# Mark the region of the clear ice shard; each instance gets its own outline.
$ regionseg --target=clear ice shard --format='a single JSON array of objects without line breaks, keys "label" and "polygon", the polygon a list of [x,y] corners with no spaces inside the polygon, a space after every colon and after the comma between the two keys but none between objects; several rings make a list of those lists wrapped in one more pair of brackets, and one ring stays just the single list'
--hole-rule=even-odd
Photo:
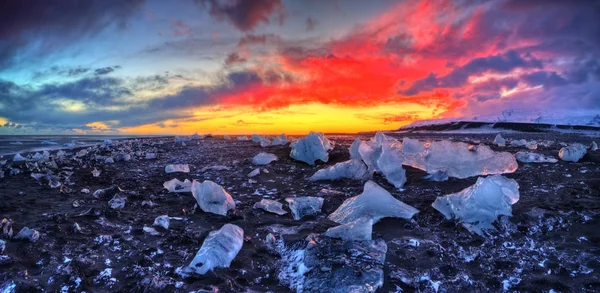
[{"label": "clear ice shard", "polygon": [[225,216],[228,210],[235,208],[235,203],[230,195],[219,185],[210,180],[206,180],[201,183],[195,180],[192,183],[191,191],[199,206],[204,212],[207,212]]},{"label": "clear ice shard", "polygon": [[362,180],[370,179],[371,175],[368,171],[366,165],[359,159],[351,159],[351,160],[335,164],[335,165],[319,170],[308,179],[312,181],[323,180],[334,180],[344,178]]},{"label": "clear ice shard", "polygon": [[520,151],[515,154],[516,159],[520,162],[525,163],[555,163],[559,161],[555,158],[551,156],[547,156],[542,154],[530,152],[522,151]]},{"label": "clear ice shard", "polygon": [[448,174],[446,172],[442,171],[437,171],[424,176],[424,179],[431,181],[438,182],[447,181],[449,178]]},{"label": "clear ice shard", "polygon": [[275,146],[280,145],[285,145],[289,143],[290,142],[285,134],[281,134],[281,135],[275,137],[272,142],[271,145]]},{"label": "clear ice shard", "polygon": [[334,227],[328,229],[323,235],[333,238],[340,238],[347,241],[353,241],[372,240],[372,233],[373,219],[369,217],[363,217],[358,219],[351,222]]},{"label": "clear ice shard", "polygon": [[280,203],[274,200],[266,199],[262,199],[261,201],[254,204],[253,208],[256,209],[262,209],[268,212],[273,213],[280,215],[288,214],[286,213],[288,212],[282,209],[283,205]]},{"label": "clear ice shard", "polygon": [[18,162],[27,161],[27,159],[19,154],[18,152],[13,158],[13,162]]},{"label": "clear ice shard", "polygon": [[324,199],[317,197],[289,197],[285,199],[288,204],[291,211],[294,219],[298,220],[304,217],[304,216],[313,215],[320,212]]},{"label": "clear ice shard", "polygon": [[305,240],[292,244],[290,248],[277,248],[281,256],[280,266],[278,270],[278,277],[281,282],[290,287],[293,291],[301,293],[325,292],[334,293],[373,293],[383,286],[384,278],[384,266],[387,250],[387,245],[382,239],[361,241],[347,241],[319,236],[311,233]]},{"label": "clear ice shard", "polygon": [[181,192],[191,192],[192,182],[187,179],[186,179],[182,182],[175,178],[171,180],[164,182],[163,187],[169,191],[170,192],[180,193]]},{"label": "clear ice shard", "polygon": [[247,141],[249,140],[247,136],[240,136],[236,138],[238,139],[236,140],[241,141]]},{"label": "clear ice shard", "polygon": [[598,145],[595,141],[591,141],[593,142],[591,143],[589,148],[591,152],[592,151],[597,151],[598,149]]},{"label": "clear ice shard", "polygon": [[180,273],[187,274],[194,274],[203,275],[215,268],[228,268],[243,246],[244,231],[238,226],[231,224],[226,224],[218,230],[210,232],[204,241],[201,247],[190,264],[182,269]]},{"label": "clear ice shard", "polygon": [[314,165],[315,161],[320,160],[323,162],[327,162],[329,158],[328,150],[334,149],[331,143],[321,132],[311,132],[306,136],[301,138],[295,141],[290,145],[292,149],[290,153],[290,157],[296,160],[304,162],[310,165]]},{"label": "clear ice shard", "polygon": [[372,219],[374,223],[378,222],[381,218],[392,217],[411,219],[419,210],[396,199],[387,191],[372,181],[366,181],[363,192],[359,195],[345,200],[340,207],[327,217],[328,219],[340,224],[346,224],[358,220],[359,218],[366,217]]},{"label": "clear ice shard", "polygon": [[359,152],[359,148],[362,142],[361,140],[362,139],[356,138],[351,145],[349,149],[351,159],[361,159],[361,156]]},{"label": "clear ice shard", "polygon": [[482,175],[511,173],[517,170],[518,164],[515,158],[511,153],[505,152],[495,152],[487,146],[481,144],[474,148],[470,148],[468,144],[461,142],[442,141],[424,142],[408,138],[404,138],[402,145],[402,151],[404,158],[403,164],[423,170],[429,173],[440,171],[446,172],[448,176],[462,179],[474,176]]},{"label": "clear ice shard", "polygon": [[578,143],[577,143],[561,148],[559,152],[559,156],[563,161],[576,162],[577,162],[584,157],[587,152],[587,147],[582,144]]},{"label": "clear ice shard", "polygon": [[168,173],[181,172],[185,173],[189,173],[190,172],[189,165],[187,164],[170,164],[165,166],[165,172]]},{"label": "clear ice shard", "polygon": [[153,226],[165,228],[163,229],[167,230],[169,229],[170,221],[170,217],[167,215],[163,215],[156,217],[153,223]]},{"label": "clear ice shard", "polygon": [[493,142],[495,144],[500,147],[502,147],[506,146],[506,142],[505,139],[500,135],[502,134],[497,134]]},{"label": "clear ice shard", "polygon": [[379,157],[376,162],[379,170],[390,184],[394,185],[396,188],[400,188],[407,182],[406,175],[406,171],[402,168],[403,158],[402,153],[396,143],[389,144],[383,144],[381,148],[381,152]]},{"label": "clear ice shard", "polygon": [[459,192],[439,197],[431,205],[448,219],[455,219],[464,224],[467,229],[478,234],[482,234],[482,230],[492,228],[491,223],[495,221],[499,215],[512,216],[512,205],[519,201],[519,185],[515,180],[507,178],[501,175],[494,175],[486,177],[479,177],[474,185],[466,188]]},{"label": "clear ice shard", "polygon": [[266,165],[274,161],[278,160],[277,156],[273,154],[269,153],[262,152],[253,157],[252,162],[253,164],[258,165]]},{"label": "clear ice shard", "polygon": [[260,136],[256,134],[253,134],[251,138],[252,142],[259,143],[261,142],[263,138]]}]

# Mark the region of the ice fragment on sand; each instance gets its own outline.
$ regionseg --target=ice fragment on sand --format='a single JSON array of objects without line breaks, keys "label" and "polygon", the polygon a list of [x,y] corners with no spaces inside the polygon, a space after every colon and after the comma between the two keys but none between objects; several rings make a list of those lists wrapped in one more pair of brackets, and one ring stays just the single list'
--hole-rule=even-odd
[{"label": "ice fragment on sand", "polygon": [[359,195],[345,200],[343,204],[331,214],[329,215],[328,219],[341,224],[347,224],[363,217],[367,217],[372,219],[374,223],[385,217],[395,217],[409,219],[418,212],[418,210],[396,199],[387,191],[372,181],[366,181],[363,192]]},{"label": "ice fragment on sand", "polygon": [[295,292],[309,293],[324,292],[324,287],[326,292],[337,293],[355,292],[359,293],[376,292],[378,288],[383,287],[384,275],[383,270],[387,248],[386,242],[380,239],[369,241],[347,241],[318,236],[311,233],[304,241],[293,245],[290,249],[281,248],[281,266],[279,270],[278,277],[282,283],[287,285]]},{"label": "ice fragment on sand", "polygon": [[155,153],[146,153],[145,158],[145,159],[149,160],[150,159],[155,159],[157,158],[157,154]]},{"label": "ice fragment on sand", "polygon": [[162,215],[157,217],[156,217],[153,223],[153,226],[161,227],[167,230],[169,229],[170,219],[168,215]]},{"label": "ice fragment on sand", "polygon": [[546,156],[542,154],[530,152],[520,151],[515,154],[516,159],[520,162],[525,163],[556,163],[558,160],[551,156]]},{"label": "ice fragment on sand", "polygon": [[114,185],[110,187],[105,189],[100,189],[96,190],[93,194],[94,197],[99,199],[104,198],[106,199],[111,197],[113,196],[120,191],[120,188],[118,186]]},{"label": "ice fragment on sand", "polygon": [[483,229],[491,228],[491,224],[501,215],[512,216],[512,205],[519,201],[519,185],[515,180],[499,175],[493,175],[486,177],[479,177],[475,184],[462,190],[462,191],[437,198],[431,206],[441,213],[448,219],[455,219],[467,225],[465,225],[470,231],[481,234]]},{"label": "ice fragment on sand", "polygon": [[23,227],[20,231],[20,232],[15,235],[14,238],[15,239],[23,240],[27,240],[31,242],[34,242],[38,240],[40,236],[39,232],[37,230],[31,229],[27,227]]},{"label": "ice fragment on sand", "polygon": [[266,165],[274,161],[278,160],[277,156],[273,154],[269,153],[262,152],[253,157],[252,162],[253,164],[258,165]]},{"label": "ice fragment on sand", "polygon": [[598,146],[596,142],[595,141],[591,141],[593,142],[591,143],[589,148],[591,152],[592,151],[596,151],[598,150]]},{"label": "ice fragment on sand", "polygon": [[334,238],[340,238],[347,241],[364,240],[372,240],[372,233],[373,219],[369,217],[363,217],[354,221],[334,227],[328,229],[323,235]]},{"label": "ice fragment on sand", "polygon": [[256,209],[262,209],[268,212],[274,213],[280,215],[288,214],[287,213],[287,211],[283,210],[282,206],[284,206],[282,204],[276,201],[268,199],[262,199],[261,201],[254,204],[253,208]]},{"label": "ice fragment on sand", "polygon": [[107,157],[104,162],[104,163],[109,164],[115,163],[114,162],[114,161],[112,157]]},{"label": "ice fragment on sand", "polygon": [[362,180],[368,179],[372,176],[368,171],[366,165],[359,159],[351,159],[351,160],[339,163],[334,165],[317,171],[309,180],[313,181],[322,180],[334,180],[344,178]]},{"label": "ice fragment on sand", "polygon": [[275,137],[272,142],[271,145],[275,146],[280,145],[285,145],[289,143],[290,142],[287,138],[285,134],[281,134],[281,135]]},{"label": "ice fragment on sand", "polygon": [[294,219],[298,220],[305,216],[312,215],[320,212],[324,199],[317,197],[290,197],[285,199],[292,213]]},{"label": "ice fragment on sand", "polygon": [[377,163],[377,167],[386,179],[386,180],[397,188],[401,188],[407,181],[406,177],[406,173],[402,166],[403,160],[403,156],[400,150],[400,148],[397,144],[393,143],[391,144],[383,144],[381,148],[381,152],[379,157],[376,162]]},{"label": "ice fragment on sand", "polygon": [[236,140],[241,141],[247,141],[249,140],[247,136],[240,136],[236,138],[238,139]]},{"label": "ice fragment on sand", "polygon": [[181,172],[188,173],[190,172],[189,165],[187,164],[170,164],[165,166],[165,172],[168,173]]},{"label": "ice fragment on sand", "polygon": [[187,179],[186,179],[182,182],[177,179],[174,179],[164,182],[163,187],[169,191],[170,192],[177,192],[175,193],[184,192],[191,192],[192,182]]},{"label": "ice fragment on sand", "polygon": [[203,275],[212,269],[221,267],[225,268],[229,267],[234,258],[237,256],[243,245],[244,231],[238,226],[231,224],[225,224],[221,229],[210,232],[204,241],[200,249],[195,256],[190,265],[182,269],[180,273],[187,274],[196,274]]},{"label": "ice fragment on sand", "polygon": [[231,137],[228,135],[224,135],[223,138],[225,140],[231,140]]},{"label": "ice fragment on sand", "polygon": [[162,234],[155,229],[155,228],[144,226],[143,229],[144,232],[149,234],[155,236],[161,235]]},{"label": "ice fragment on sand", "polygon": [[256,168],[247,175],[249,177],[254,177],[260,174],[260,168]]},{"label": "ice fragment on sand", "polygon": [[123,209],[125,206],[126,201],[124,196],[117,194],[108,202],[109,206],[113,209]]},{"label": "ice fragment on sand", "polygon": [[495,144],[500,147],[502,147],[506,146],[506,142],[505,139],[500,135],[502,134],[497,134],[493,142]]},{"label": "ice fragment on sand", "polygon": [[479,145],[474,149],[470,149],[468,144],[460,142],[443,141],[423,142],[405,137],[402,144],[402,151],[404,158],[403,164],[423,170],[429,173],[433,173],[439,171],[445,171],[450,177],[461,178],[466,178],[481,175],[511,173],[517,170],[518,164],[515,158],[511,153],[505,152],[494,152],[487,146],[483,145]]},{"label": "ice fragment on sand", "polygon": [[259,143],[261,142],[262,138],[262,137],[256,134],[253,134],[251,138],[252,142]]},{"label": "ice fragment on sand", "polygon": [[580,159],[584,157],[587,152],[587,146],[586,148],[583,144],[577,143],[564,147],[559,150],[559,157],[564,161],[574,162],[578,162]]},{"label": "ice fragment on sand", "polygon": [[318,132],[310,132],[308,135],[297,140],[290,145],[292,149],[290,153],[290,157],[296,160],[304,162],[310,165],[314,165],[316,160],[320,160],[323,162],[327,162],[329,158],[327,152],[333,148],[331,143],[322,133]]},{"label": "ice fragment on sand", "polygon": [[27,161],[27,159],[19,154],[18,152],[13,158],[13,162],[18,162]]},{"label": "ice fragment on sand", "polygon": [[199,206],[203,211],[225,216],[228,210],[235,208],[235,203],[230,195],[219,185],[212,181],[206,180],[200,184],[198,181],[194,180],[191,188],[193,196],[196,200]]},{"label": "ice fragment on sand", "polygon": [[360,153],[359,152],[359,148],[362,142],[359,138],[356,138],[351,145],[349,149],[351,159],[361,159]]},{"label": "ice fragment on sand", "polygon": [[99,177],[101,173],[101,171],[100,171],[95,168],[94,169],[93,171],[92,169],[92,173],[93,177]]}]

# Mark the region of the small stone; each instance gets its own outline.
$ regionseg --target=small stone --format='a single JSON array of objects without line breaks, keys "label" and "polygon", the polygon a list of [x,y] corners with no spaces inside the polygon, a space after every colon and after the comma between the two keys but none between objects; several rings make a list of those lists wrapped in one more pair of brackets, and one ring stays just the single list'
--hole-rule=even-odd
[{"label": "small stone", "polygon": [[15,235],[14,239],[24,240],[28,240],[31,242],[35,242],[39,239],[40,235],[40,234],[37,230],[31,229],[27,227],[23,227],[20,232],[16,235]]}]

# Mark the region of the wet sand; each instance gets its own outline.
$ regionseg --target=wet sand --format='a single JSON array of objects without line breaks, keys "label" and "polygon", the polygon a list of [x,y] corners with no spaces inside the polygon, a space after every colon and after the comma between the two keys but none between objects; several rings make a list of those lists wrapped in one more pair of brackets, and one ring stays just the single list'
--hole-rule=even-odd
[{"label": "wet sand", "polygon": [[[132,143],[133,151],[157,151],[159,159],[153,160],[135,157],[130,161],[107,164],[87,156],[80,161],[57,161],[59,168],[73,167],[72,184],[62,189],[38,184],[28,171],[0,179],[0,218],[12,219],[15,234],[24,226],[38,230],[42,236],[36,243],[5,239],[7,262],[0,265],[0,284],[14,284],[17,292],[140,292],[187,292],[201,290],[212,292],[292,292],[277,279],[279,256],[268,249],[263,241],[269,232],[291,244],[302,240],[311,233],[321,233],[337,224],[326,219],[346,198],[360,194],[364,183],[356,180],[347,180],[311,182],[306,179],[319,169],[349,159],[348,148],[355,136],[331,136],[336,145],[328,163],[311,166],[289,159],[289,146],[261,147],[251,142],[226,141],[219,137],[189,142],[184,146],[162,139],[165,144],[151,146],[157,139],[145,139],[143,145]],[[408,180],[403,190],[397,190],[380,176],[375,174],[374,180],[398,199],[420,210],[413,220],[385,219],[374,225],[373,239],[383,238],[388,247],[384,270],[384,286],[377,292],[435,292],[484,291],[501,292],[505,286],[511,291],[595,292],[600,285],[600,151],[590,152],[578,163],[520,164],[517,172],[505,175],[520,184],[520,201],[513,206],[513,217],[504,217],[494,225],[498,230],[485,237],[471,234],[460,225],[446,219],[430,206],[436,197],[459,191],[475,183],[476,177],[464,179],[451,178],[445,182],[430,182],[422,179],[426,172],[405,166]],[[226,223],[236,224],[244,230],[244,246],[229,268],[221,268],[197,278],[182,278],[175,273],[175,268],[188,265],[210,231],[218,229]],[[225,217],[194,209],[195,200],[190,193],[168,193],[162,184],[172,178],[210,180],[224,186],[238,206]],[[255,202],[267,197],[282,202],[289,196],[317,196],[323,188],[342,192],[326,195],[321,214],[295,220],[288,214],[280,216],[252,208]],[[505,138],[549,139],[556,142],[551,147],[540,147],[539,152],[557,157],[560,142],[592,142],[589,136],[542,134],[506,134]],[[125,209],[113,210],[107,204],[108,199],[95,199],[92,193],[114,185],[128,192]],[[423,139],[450,138],[461,141],[479,141],[490,145],[494,135],[462,135],[395,134],[399,138],[406,136]],[[257,167],[251,164],[252,157],[262,151],[276,154],[279,160],[263,167],[270,171],[249,179],[246,175]],[[171,227],[155,237],[143,231],[143,226],[150,226],[159,215],[182,217],[184,221],[171,221]],[[165,174],[165,164],[190,163],[191,173]],[[201,170],[207,167],[224,165],[231,170]],[[492,148],[515,153],[525,147]],[[102,172],[98,178],[91,175],[94,167]],[[75,222],[82,228],[80,233],[73,232]],[[80,192],[84,188],[91,190],[89,194]],[[108,150],[97,154],[110,155]],[[74,208],[74,201],[82,204]]]}]

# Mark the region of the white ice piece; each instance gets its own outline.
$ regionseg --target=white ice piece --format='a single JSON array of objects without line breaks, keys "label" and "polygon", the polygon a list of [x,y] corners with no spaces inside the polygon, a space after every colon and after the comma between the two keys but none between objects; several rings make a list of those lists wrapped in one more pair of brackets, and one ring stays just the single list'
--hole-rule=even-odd
[{"label": "white ice piece", "polygon": [[285,145],[289,143],[290,142],[287,138],[285,134],[281,134],[281,135],[275,137],[272,142],[271,145],[275,146],[280,145]]},{"label": "white ice piece", "polygon": [[592,151],[596,151],[598,150],[598,146],[596,142],[595,141],[591,141],[593,142],[591,143],[589,148],[591,152]]},{"label": "white ice piece", "polygon": [[520,162],[525,163],[555,163],[559,161],[555,158],[551,156],[546,156],[542,154],[530,152],[522,151],[520,151],[515,154],[516,159]]},{"label": "white ice piece", "polygon": [[362,140],[358,138],[356,138],[351,145],[349,149],[351,159],[361,159],[361,156],[359,152],[359,148],[362,142]]},{"label": "white ice piece", "polygon": [[187,164],[170,164],[165,166],[165,172],[168,173],[181,172],[185,173],[189,173],[190,172],[189,165]]},{"label": "white ice piece", "polygon": [[309,180],[313,181],[322,180],[335,180],[343,178],[362,180],[370,179],[371,175],[368,171],[366,165],[359,159],[351,159],[351,160],[339,163],[334,165],[317,171]]},{"label": "white ice piece", "polygon": [[256,168],[247,175],[249,177],[254,177],[260,174],[260,168]]},{"label": "white ice piece", "polygon": [[576,143],[565,147],[561,148],[559,152],[559,157],[564,161],[574,162],[578,162],[580,159],[584,157],[587,152],[587,147],[582,144],[578,143]]},{"label": "white ice piece", "polygon": [[183,192],[191,192],[192,182],[187,179],[186,179],[182,182],[175,178],[171,180],[164,182],[163,187],[169,191],[170,192],[174,192],[178,193]]},{"label": "white ice piece", "polygon": [[260,145],[262,147],[266,147],[271,146],[271,141],[269,139],[262,137],[261,136]]},{"label": "white ice piece", "polygon": [[328,216],[328,219],[341,224],[346,224],[364,217],[372,218],[374,224],[384,217],[395,217],[409,219],[413,217],[419,210],[396,199],[387,191],[372,181],[366,181],[363,192],[359,195],[345,200],[343,204],[338,209]]},{"label": "white ice piece", "polygon": [[170,221],[170,217],[167,215],[162,215],[157,217],[156,217],[153,223],[153,226],[160,227],[161,227],[167,230],[169,229]]},{"label": "white ice piece", "polygon": [[495,221],[499,215],[512,216],[512,205],[519,201],[519,185],[515,180],[507,178],[501,175],[493,175],[486,177],[479,177],[475,184],[462,190],[462,191],[436,198],[432,206],[441,213],[448,219],[455,219],[465,224],[466,228],[475,233],[481,234],[482,229],[486,229],[491,228],[491,223]]},{"label": "white ice piece", "polygon": [[223,138],[225,140],[231,140],[231,137],[228,135],[224,135]]},{"label": "white ice piece", "polygon": [[298,220],[305,216],[312,215],[317,213],[321,210],[324,200],[323,198],[317,197],[290,197],[285,199],[292,213],[294,219]]},{"label": "white ice piece", "polygon": [[401,149],[397,143],[393,143],[389,144],[382,144],[380,155],[376,162],[377,169],[381,172],[388,182],[392,184],[397,188],[402,188],[407,180],[405,171],[402,167],[403,160],[403,156],[401,152]]},{"label": "white ice piece", "polygon": [[327,162],[329,158],[327,152],[333,148],[331,143],[322,133],[318,132],[310,132],[308,135],[295,141],[291,145],[292,149],[290,153],[290,157],[296,160],[304,162],[310,165],[314,165],[316,160],[320,160],[324,162]]},{"label": "white ice piece", "polygon": [[323,235],[333,238],[340,238],[346,241],[355,241],[372,240],[372,233],[373,219],[370,217],[363,217],[354,221],[334,227],[328,229]]},{"label": "white ice piece", "polygon": [[225,216],[228,210],[235,208],[235,203],[230,194],[225,191],[221,186],[209,180],[206,180],[201,183],[195,180],[192,183],[191,191],[199,206],[203,211]]},{"label": "white ice piece", "polygon": [[238,139],[236,140],[241,141],[247,141],[249,140],[247,136],[240,136],[236,138]]},{"label": "white ice piece", "polygon": [[500,135],[502,134],[497,134],[493,142],[495,144],[500,147],[504,147],[506,146],[506,142],[505,139]]},{"label": "white ice piece", "polygon": [[274,200],[266,199],[262,199],[261,201],[254,204],[253,208],[256,209],[262,209],[268,212],[273,213],[280,215],[288,214],[286,213],[288,212],[282,209],[283,205],[280,203]]},{"label": "white ice piece", "polygon": [[183,273],[192,273],[202,275],[215,268],[228,268],[243,246],[244,231],[238,226],[231,224],[225,224],[221,229],[210,232],[204,241],[200,249],[195,256],[190,265],[182,269]]},{"label": "white ice piece", "polygon": [[252,142],[256,143],[260,143],[261,142],[263,138],[260,136],[256,134],[253,134],[251,138]]},{"label": "white ice piece", "polygon": [[485,145],[479,145],[474,148],[469,148],[468,144],[461,142],[442,141],[424,142],[408,138],[404,138],[402,145],[402,151],[404,158],[403,164],[423,170],[429,173],[433,173],[439,171],[445,171],[450,177],[461,178],[466,178],[481,175],[511,173],[517,170],[518,164],[515,158],[511,153],[505,152],[495,152]]},{"label": "white ice piece", "polygon": [[278,160],[277,156],[273,154],[269,153],[262,152],[253,157],[252,162],[253,164],[258,165],[266,165],[274,161]]},{"label": "white ice piece", "polygon": [[18,152],[13,158],[13,162],[18,162],[27,161],[27,159],[19,154]]}]

